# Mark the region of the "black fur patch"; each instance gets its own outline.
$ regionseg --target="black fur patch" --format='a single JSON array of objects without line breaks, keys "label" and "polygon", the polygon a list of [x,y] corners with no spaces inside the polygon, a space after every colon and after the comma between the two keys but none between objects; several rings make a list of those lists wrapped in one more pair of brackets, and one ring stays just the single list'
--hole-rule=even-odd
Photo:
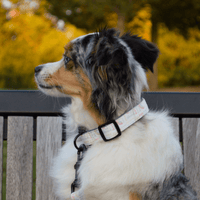
[{"label": "black fur patch", "polygon": [[72,53],[71,56],[74,63],[75,68],[79,67],[78,66],[77,59],[77,57],[81,57],[77,54],[75,53]]},{"label": "black fur patch", "polygon": [[125,41],[128,45],[130,47],[135,59],[140,63],[145,70],[150,69],[153,73],[153,65],[155,62],[158,56],[159,51],[155,45],[147,41],[142,39],[139,37],[135,35],[131,36],[129,32],[121,37],[121,39]]},{"label": "black fur patch", "polygon": [[89,35],[87,36],[83,39],[81,43],[83,48],[84,48],[85,51],[87,47],[87,46],[89,43],[91,39],[91,38],[95,37],[93,35]]},{"label": "black fur patch", "polygon": [[115,37],[119,37],[119,35],[120,33],[114,29],[108,29],[104,28],[100,30],[99,29],[99,34],[96,35],[97,38],[95,39],[99,40],[99,38],[104,38],[104,37],[108,39],[108,41],[110,44],[114,44],[116,40],[114,37],[115,35]]},{"label": "black fur patch", "polygon": [[114,118],[113,117],[113,115],[116,113],[111,112],[109,112],[113,110],[113,108],[111,103],[112,101],[109,96],[107,92],[106,92],[100,88],[98,88],[94,91],[93,91],[92,95],[92,99],[91,99],[93,103],[95,106],[99,111],[107,120],[108,121]]}]

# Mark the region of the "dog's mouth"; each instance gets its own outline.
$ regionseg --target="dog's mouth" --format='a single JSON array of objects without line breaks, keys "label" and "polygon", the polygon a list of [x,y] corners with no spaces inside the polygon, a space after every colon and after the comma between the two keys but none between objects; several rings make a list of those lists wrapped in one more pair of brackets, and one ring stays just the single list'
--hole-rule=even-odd
[{"label": "dog's mouth", "polygon": [[51,89],[55,88],[58,89],[62,89],[62,87],[57,85],[53,86],[47,86],[40,84],[39,83],[39,87],[46,89]]}]

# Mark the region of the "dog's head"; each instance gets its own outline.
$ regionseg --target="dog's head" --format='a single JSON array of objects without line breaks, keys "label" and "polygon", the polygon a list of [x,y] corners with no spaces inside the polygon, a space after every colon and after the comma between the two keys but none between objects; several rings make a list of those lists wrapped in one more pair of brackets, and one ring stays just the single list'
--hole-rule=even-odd
[{"label": "dog's head", "polygon": [[149,69],[153,72],[153,65],[158,55],[158,49],[151,43],[128,33],[120,37],[118,32],[113,29],[104,29],[99,32],[85,35],[73,40],[66,45],[64,54],[62,59],[58,62],[41,65],[35,68],[35,78],[40,90],[48,95],[77,97],[81,99],[86,109],[93,109],[107,120],[112,119],[121,112],[123,112],[140,102],[142,89],[147,86],[145,71]]}]

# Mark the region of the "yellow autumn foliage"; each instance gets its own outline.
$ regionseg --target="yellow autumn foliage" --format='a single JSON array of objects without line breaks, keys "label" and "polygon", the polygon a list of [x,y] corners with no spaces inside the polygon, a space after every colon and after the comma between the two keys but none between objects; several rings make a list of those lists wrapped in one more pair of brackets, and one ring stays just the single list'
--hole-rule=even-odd
[{"label": "yellow autumn foliage", "polygon": [[[44,11],[37,15],[30,12],[19,13],[19,10],[14,10],[17,14],[9,20],[5,19],[6,13],[1,7],[0,10],[0,88],[5,89],[25,89],[36,88],[36,85],[34,81],[34,69],[37,65],[49,62],[53,62],[61,59],[64,51],[65,44],[78,36],[86,34],[86,31],[78,29],[73,24],[66,23],[65,28],[63,31],[57,29],[55,23],[48,19],[44,13]],[[187,40],[175,31],[170,31],[163,25],[159,25],[158,44],[160,51],[160,55],[158,61],[158,79],[159,87],[198,85],[200,85],[200,31],[197,29],[190,29],[190,36]],[[134,34],[136,34],[149,41],[151,37],[151,8],[147,6],[139,11],[138,12],[131,22],[125,24],[126,31],[129,30]],[[117,27],[117,13],[111,13],[106,16],[108,27]]]},{"label": "yellow autumn foliage", "polygon": [[184,86],[200,85],[200,31],[196,29],[190,29],[190,36],[187,40],[179,34],[175,32],[169,31],[166,27],[162,26],[159,32],[159,38],[158,45],[161,53],[160,54],[158,64],[158,75],[159,73],[158,80],[160,87]]},{"label": "yellow autumn foliage", "polygon": [[[157,45],[160,51],[160,54],[158,60],[158,83],[160,88],[162,87],[185,86],[200,85],[200,30],[194,28],[190,30],[189,38],[186,39],[176,31],[170,31],[162,24],[159,25],[158,41]],[[134,19],[126,25],[126,28],[132,32],[132,33],[137,34],[143,38],[150,41],[151,39],[151,29],[152,25],[151,20],[151,8],[148,6],[139,11]]]},{"label": "yellow autumn foliage", "polygon": [[0,35],[0,72],[0,88],[19,89],[35,88],[36,86],[34,79],[34,69],[37,65],[48,62],[53,62],[61,59],[64,52],[64,48],[65,44],[75,37],[85,34],[85,32],[76,28],[74,25],[67,24],[64,31],[58,30],[53,23],[44,16],[42,16],[26,13],[15,17],[5,22],[1,28]]},{"label": "yellow autumn foliage", "polygon": [[151,28],[152,24],[150,18],[151,20],[151,8],[148,6],[145,7],[137,12],[136,16],[128,23],[126,23],[126,29],[129,30],[134,34],[136,34],[146,40],[150,41],[151,39]]}]

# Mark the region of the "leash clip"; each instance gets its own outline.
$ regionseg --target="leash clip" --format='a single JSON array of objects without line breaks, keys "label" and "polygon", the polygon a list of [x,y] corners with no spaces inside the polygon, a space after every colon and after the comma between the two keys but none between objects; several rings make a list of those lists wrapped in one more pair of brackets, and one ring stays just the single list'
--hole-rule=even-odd
[{"label": "leash clip", "polygon": [[87,151],[87,147],[83,144],[78,148],[77,157],[77,161],[75,165],[74,164],[75,174],[75,179],[73,183],[71,185],[71,193],[75,192],[75,188],[78,188],[80,186],[80,182],[78,178],[78,170],[81,164],[81,162],[83,158],[84,153]]},{"label": "leash clip", "polygon": [[77,153],[77,161],[75,165],[74,164],[75,174],[75,179],[71,185],[71,193],[75,192],[75,188],[78,188],[80,186],[80,182],[78,176],[78,170],[81,164],[81,162],[83,158],[84,153],[87,151],[87,147],[83,144],[78,147],[77,144],[77,140],[79,137],[80,136],[86,132],[86,128],[84,127],[78,127],[79,134],[74,138],[74,145],[77,150],[78,150]]}]

